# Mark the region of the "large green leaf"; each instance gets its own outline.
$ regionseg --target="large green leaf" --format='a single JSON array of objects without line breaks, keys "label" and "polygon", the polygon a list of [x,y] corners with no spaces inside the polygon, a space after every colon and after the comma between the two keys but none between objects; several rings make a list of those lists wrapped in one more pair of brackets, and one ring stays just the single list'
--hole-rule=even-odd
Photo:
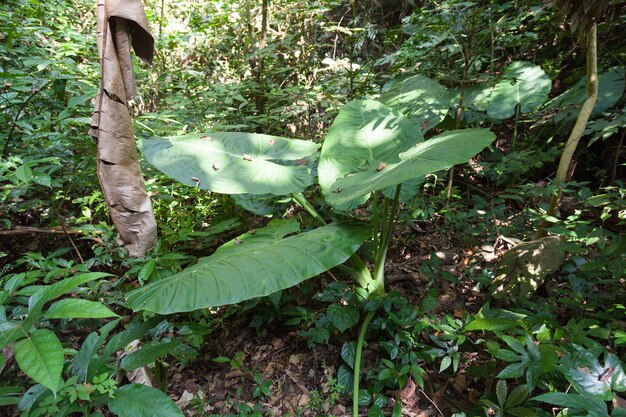
[{"label": "large green leaf", "polygon": [[0,305],[0,348],[3,348],[16,340],[21,336],[27,335],[24,331],[19,322],[14,322],[7,319],[6,314],[5,307],[2,305]]},{"label": "large green leaf", "polygon": [[421,131],[425,132],[440,123],[449,111],[450,96],[446,88],[437,82],[429,78],[422,75],[415,75],[403,79],[395,83],[385,92],[380,96],[380,101],[388,106],[398,110],[406,116],[417,126],[419,126]]},{"label": "large green leaf", "polygon": [[312,142],[259,134],[231,132],[218,132],[190,135],[165,139],[152,139],[142,140],[139,146],[146,159],[159,170],[184,184],[226,194],[268,194],[283,195],[302,191],[313,182],[307,162],[304,158],[311,156],[320,146]]},{"label": "large green leaf", "polygon": [[81,274],[68,278],[66,278],[53,284],[41,287],[37,292],[30,297],[28,302],[29,306],[29,313],[33,314],[41,310],[44,304],[69,292],[78,286],[97,279],[111,276],[110,274],[99,272],[92,272]]},{"label": "large green leaf", "polygon": [[45,329],[38,329],[29,336],[16,342],[14,346],[15,358],[21,370],[32,379],[55,392],[58,388],[62,373],[64,357],[62,345],[57,337],[52,331]]},{"label": "large green leaf", "polygon": [[118,315],[112,311],[102,303],[80,299],[66,298],[53,303],[46,312],[44,316],[51,319],[64,318],[98,318],[117,317]]},{"label": "large green leaf", "polygon": [[544,402],[566,408],[585,410],[586,414],[582,414],[583,416],[594,417],[604,417],[608,416],[606,404],[602,399],[588,395],[580,395],[569,393],[555,392],[551,392],[536,396],[531,400]]},{"label": "large green leaf", "polygon": [[128,294],[128,304],[135,310],[147,310],[162,314],[190,311],[197,309],[230,304],[267,295],[292,286],[340,264],[350,257],[369,236],[369,228],[359,223],[339,223],[329,225],[290,237],[284,237],[298,230],[297,222],[293,220],[273,220],[267,227],[248,233],[222,246],[212,255],[202,259],[195,265],[165,279],[147,285]]},{"label": "large green leaf", "polygon": [[551,89],[551,80],[540,67],[529,62],[520,61],[516,61],[507,66],[503,72],[500,81],[495,85],[491,94],[487,108],[488,115],[493,119],[503,120],[513,116],[517,105],[520,105],[520,113],[527,113],[537,109],[544,103],[548,96]]},{"label": "large green leaf", "polygon": [[159,390],[145,385],[137,384],[129,384],[117,390],[114,398],[109,399],[108,406],[110,411],[120,417],[184,417],[184,415],[172,400],[166,394]]},{"label": "large green leaf", "polygon": [[285,213],[290,207],[291,197],[278,196],[270,194],[234,194],[230,196],[236,204],[249,211],[259,216],[267,216],[269,217],[275,214]]},{"label": "large green leaf", "polygon": [[[328,200],[332,200],[337,191],[333,186],[336,180],[346,175],[363,169],[370,170],[379,168],[383,164],[395,163],[400,161],[399,154],[407,150],[416,144],[423,141],[423,137],[418,128],[399,112],[375,100],[351,101],[343,107],[330,128],[322,148],[318,169],[319,181],[322,191]],[[353,208],[366,201],[367,197],[366,193],[353,200],[347,199],[342,199],[345,208]]]},{"label": "large green leaf", "polygon": [[[558,111],[552,121],[559,122],[566,120],[572,121],[577,117],[580,105],[584,102],[587,96],[587,78],[583,76],[574,86],[555,98],[546,103],[542,110],[550,113]],[[625,72],[623,67],[614,67],[603,73],[599,74],[598,79],[598,97],[593,109],[594,114],[601,113],[613,107],[623,95],[626,84],[625,79]]]},{"label": "large green leaf", "polygon": [[415,178],[419,178],[431,173],[447,169],[456,164],[467,162],[495,139],[495,135],[487,129],[462,129],[444,133],[419,144],[400,154],[400,160],[396,163],[387,164],[383,169],[373,166],[335,181],[330,188],[332,192],[327,195],[327,199],[330,204],[339,206],[356,200],[372,192],[396,185]]},{"label": "large green leaf", "polygon": [[606,355],[604,365],[588,350],[578,345],[573,344],[574,354],[564,357],[562,371],[573,384],[577,391],[581,393],[587,393],[607,401],[613,398],[613,390],[618,392],[626,390],[626,377],[620,361],[617,356],[610,354]]}]

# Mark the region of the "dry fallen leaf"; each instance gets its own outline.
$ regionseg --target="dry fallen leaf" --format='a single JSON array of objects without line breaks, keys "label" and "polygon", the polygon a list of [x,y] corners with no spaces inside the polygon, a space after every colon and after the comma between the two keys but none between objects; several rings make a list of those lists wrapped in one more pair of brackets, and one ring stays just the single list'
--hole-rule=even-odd
[{"label": "dry fallen leaf", "polygon": [[176,401],[176,405],[181,409],[182,409],[186,408],[189,403],[195,398],[194,394],[186,390],[184,390],[184,391],[180,398]]}]

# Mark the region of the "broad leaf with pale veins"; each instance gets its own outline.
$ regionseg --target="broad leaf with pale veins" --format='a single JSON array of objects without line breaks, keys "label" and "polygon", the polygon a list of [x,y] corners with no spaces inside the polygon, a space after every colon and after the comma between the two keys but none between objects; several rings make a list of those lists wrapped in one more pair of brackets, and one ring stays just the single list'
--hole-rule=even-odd
[{"label": "broad leaf with pale veins", "polygon": [[446,132],[416,145],[398,155],[399,161],[381,166],[371,165],[365,169],[350,174],[335,181],[330,188],[334,191],[327,195],[327,199],[331,204],[341,206],[356,201],[372,192],[400,184],[406,181],[423,177],[431,173],[447,169],[454,165],[466,162],[486,147],[495,139],[495,135],[487,129],[463,129]]},{"label": "broad leaf with pale veins", "polygon": [[202,259],[196,264],[170,277],[150,284],[128,293],[128,303],[133,310],[147,310],[162,314],[168,314],[236,303],[250,299],[268,295],[292,286],[332,268],[346,261],[370,235],[369,227],[360,223],[336,223],[289,237],[284,237],[300,230],[297,221],[292,220],[274,220],[267,227],[252,231],[223,245],[212,255]]},{"label": "broad leaf with pale veins", "polygon": [[315,153],[320,146],[313,142],[260,134],[232,132],[213,132],[162,139],[150,139],[141,141],[140,148],[147,160],[158,169],[167,175],[185,184],[225,194],[266,194],[283,195],[302,191],[313,182],[307,157]]},{"label": "broad leaf with pale veins", "polygon": [[[360,100],[350,102],[343,107],[330,128],[322,148],[318,169],[319,181],[322,191],[328,201],[335,206],[340,206],[334,195],[341,192],[333,185],[338,179],[360,170],[378,169],[388,164],[400,162],[399,154],[409,149],[416,144],[423,141],[423,137],[418,128],[403,114],[376,100]],[[367,201],[367,192],[351,199],[341,199],[341,208],[346,209],[353,208]]]},{"label": "broad leaf with pale veins", "polygon": [[403,79],[397,82],[381,95],[380,100],[383,103],[399,111],[410,119],[420,130],[423,133],[439,124],[444,118],[449,110],[450,95],[444,86],[433,80],[422,75],[418,74]]}]

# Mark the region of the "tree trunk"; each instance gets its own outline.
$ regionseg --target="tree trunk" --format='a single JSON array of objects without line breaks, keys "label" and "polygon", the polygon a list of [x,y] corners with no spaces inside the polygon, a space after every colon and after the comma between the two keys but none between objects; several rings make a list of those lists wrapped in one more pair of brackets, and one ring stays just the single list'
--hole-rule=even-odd
[{"label": "tree trunk", "polygon": [[[584,132],[593,109],[597,100],[598,90],[597,47],[597,25],[594,23],[585,35],[587,51],[586,54],[587,78],[587,97],[580,110],[578,117],[562,153],[556,175],[557,190],[552,196],[545,216],[554,216],[560,204],[563,192],[562,189],[562,183],[569,180],[568,175],[568,170],[577,146]],[[538,228],[536,234],[537,239],[547,235],[546,229],[551,223],[547,221],[543,221]]]}]

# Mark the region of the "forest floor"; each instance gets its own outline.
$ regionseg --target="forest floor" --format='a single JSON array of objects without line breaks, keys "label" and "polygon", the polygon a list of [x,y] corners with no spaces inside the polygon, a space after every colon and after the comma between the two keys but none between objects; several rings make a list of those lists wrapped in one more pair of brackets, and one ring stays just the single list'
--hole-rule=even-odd
[{"label": "forest floor", "polygon": [[[217,325],[206,335],[198,357],[189,363],[169,363],[167,371],[167,393],[188,416],[351,416],[351,395],[343,392],[337,381],[337,370],[341,363],[341,348],[344,343],[356,340],[358,329],[354,328],[342,334],[332,334],[328,343],[310,345],[298,334],[302,326],[285,326],[286,317],[275,318],[255,329],[249,325],[259,312],[257,308],[231,314],[232,307],[225,307],[214,312]],[[476,272],[483,268],[493,269],[499,253],[506,248],[505,240],[480,247],[474,246],[471,237],[462,237],[445,226],[443,219],[429,221],[419,221],[397,226],[386,266],[387,290],[397,292],[415,306],[420,305],[429,289],[436,289],[437,304],[429,313],[440,316],[448,314],[461,319],[465,313],[476,313],[487,298],[465,274],[469,271]],[[422,389],[411,378],[402,390],[383,392],[394,401],[402,401],[402,416],[437,416],[450,414],[442,404],[471,408],[482,394],[491,388],[478,386],[485,383],[466,374],[464,369],[477,361],[469,353],[462,359],[460,369],[451,376],[439,373],[434,364],[427,367]],[[43,251],[50,252],[67,243],[63,234],[14,235],[3,242],[15,252]],[[363,375],[367,374],[385,353],[376,341],[365,344],[363,355]],[[323,309],[325,305],[314,300],[296,287],[288,290],[296,305],[311,311]],[[431,278],[421,266],[433,256],[438,257],[440,271],[456,277],[458,281]],[[143,367],[137,371],[123,376],[133,382],[155,384],[153,375]],[[73,330],[62,337],[78,349],[89,329],[82,336]],[[312,281],[318,290],[338,277],[327,273]],[[85,256],[89,255],[91,242],[73,238]],[[214,358],[228,358],[237,360],[219,363]],[[19,415],[6,408],[0,415]],[[422,343],[429,344],[428,334],[424,333]],[[257,392],[264,383],[268,391]]]},{"label": "forest floor", "polygon": [[[253,309],[248,314],[223,322],[223,326],[207,336],[201,356],[189,365],[173,365],[169,372],[168,392],[189,415],[202,415],[199,409],[204,408],[205,415],[237,415],[242,402],[272,415],[283,416],[351,416],[351,395],[337,395],[336,374],[341,361],[341,348],[344,342],[355,341],[357,330],[332,336],[328,344],[317,344],[310,347],[298,333],[298,327],[289,328],[279,320],[263,326],[260,331],[248,326],[256,314]],[[465,247],[458,236],[424,222],[404,227],[396,237],[387,265],[388,291],[396,291],[416,306],[420,303],[432,283],[419,266],[434,253],[441,261],[441,269],[459,278],[457,284],[443,279],[436,283],[438,307],[431,312],[437,315],[450,314],[460,319],[464,312],[476,312],[482,305],[485,296],[475,287],[476,283],[464,280],[468,266],[477,270],[496,260],[492,247]],[[386,396],[402,401],[403,416],[428,416],[443,415],[438,406],[442,404],[443,397],[453,399],[452,403],[470,408],[485,390],[462,369],[473,363],[469,356],[455,375],[451,377],[437,373],[437,369],[428,369],[423,390],[411,379],[402,390],[385,392]],[[376,342],[366,343],[363,355],[363,371],[366,375],[384,353]],[[271,381],[270,394],[260,399],[253,395],[259,381]],[[291,290],[298,304],[308,309],[316,309],[312,301],[297,290]],[[217,363],[212,360],[217,357],[237,357],[242,366],[233,368],[230,363]],[[334,279],[326,274],[319,279],[321,285]],[[427,334],[423,334],[424,344],[429,342]]]}]

